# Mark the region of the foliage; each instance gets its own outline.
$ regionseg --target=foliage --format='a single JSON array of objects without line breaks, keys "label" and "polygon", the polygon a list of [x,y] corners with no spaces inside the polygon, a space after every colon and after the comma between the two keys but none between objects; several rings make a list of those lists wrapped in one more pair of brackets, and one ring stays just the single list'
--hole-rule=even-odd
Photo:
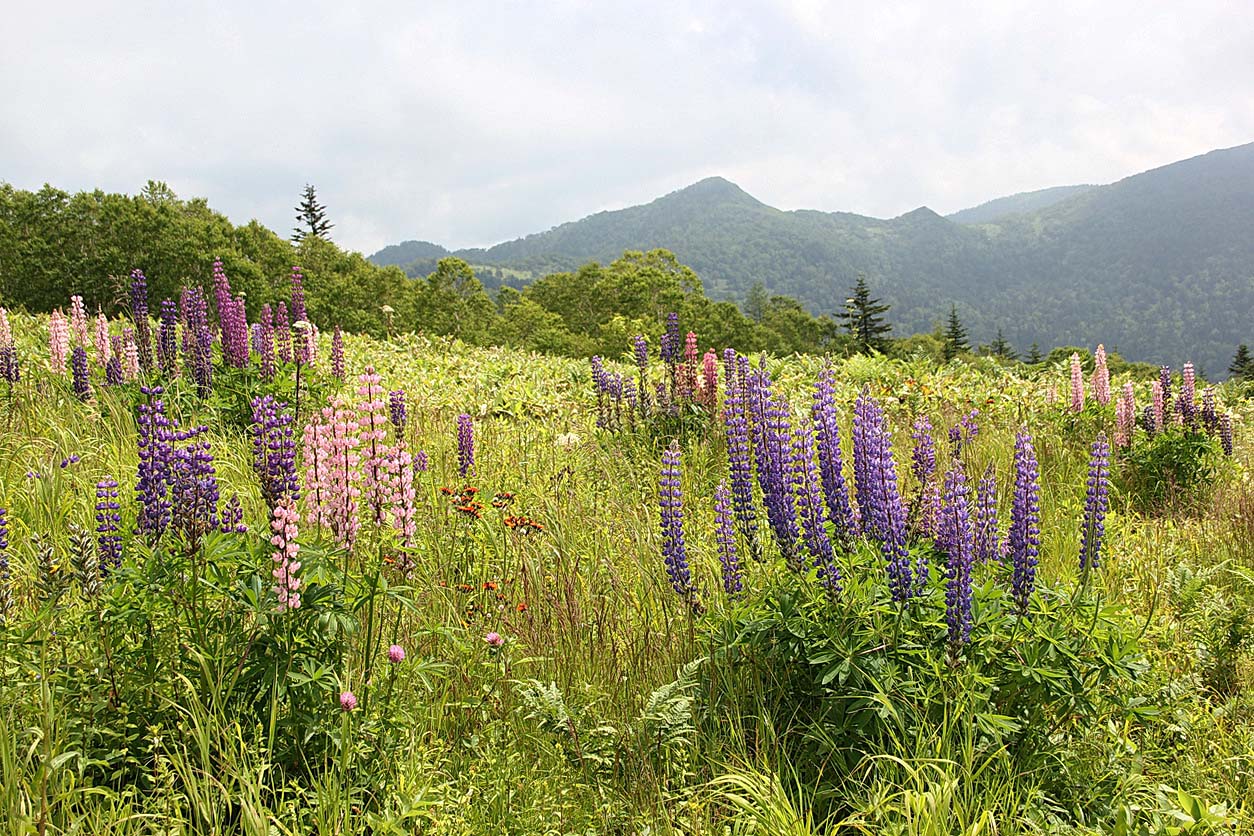
[{"label": "foliage", "polygon": [[298,243],[308,236],[324,238],[329,238],[328,233],[335,226],[327,219],[325,207],[317,199],[315,187],[306,183],[300,204],[296,208],[297,225],[293,231],[292,241]]},{"label": "foliage", "polygon": [[1221,455],[1217,441],[1206,434],[1180,427],[1170,427],[1163,432],[1136,444],[1126,453],[1119,468],[1120,486],[1137,507],[1147,512],[1160,513],[1172,510],[1195,510],[1206,503],[1214,486]]}]

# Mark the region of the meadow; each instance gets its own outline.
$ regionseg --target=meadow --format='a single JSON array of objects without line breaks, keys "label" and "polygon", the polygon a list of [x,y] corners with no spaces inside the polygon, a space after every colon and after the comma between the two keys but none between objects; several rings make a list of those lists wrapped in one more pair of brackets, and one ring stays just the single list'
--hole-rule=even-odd
[{"label": "meadow", "polygon": [[1246,832],[1253,823],[1254,492],[1249,384],[1205,385],[1189,367],[1148,380],[1108,372],[1101,351],[1058,364],[1024,365],[968,356],[940,366],[929,358],[752,356],[701,345],[672,316],[613,356],[582,361],[410,334],[377,340],[307,323],[298,278],[284,307],[250,324],[223,275],[150,311],[142,275],[132,278],[131,315],[99,320],[71,302],[51,316],[4,312],[0,330],[0,815],[6,833],[422,833],[945,834]]}]

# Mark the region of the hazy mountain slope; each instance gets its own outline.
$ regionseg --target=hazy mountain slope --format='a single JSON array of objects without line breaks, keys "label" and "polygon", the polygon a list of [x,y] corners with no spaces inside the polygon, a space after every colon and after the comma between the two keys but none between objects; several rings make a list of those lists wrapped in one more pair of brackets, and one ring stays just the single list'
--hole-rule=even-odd
[{"label": "hazy mountain slope", "polygon": [[946,216],[948,220],[965,224],[980,224],[996,222],[1011,215],[1033,212],[1046,208],[1073,196],[1093,189],[1094,185],[1072,185],[1055,187],[1020,193],[991,200],[977,206],[961,210]]}]

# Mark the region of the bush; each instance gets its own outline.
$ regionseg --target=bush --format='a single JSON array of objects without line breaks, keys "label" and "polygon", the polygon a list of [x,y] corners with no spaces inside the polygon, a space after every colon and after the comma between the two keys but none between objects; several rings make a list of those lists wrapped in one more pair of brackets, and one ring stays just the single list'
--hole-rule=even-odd
[{"label": "bush", "polygon": [[1214,486],[1221,451],[1216,440],[1200,432],[1174,427],[1144,441],[1140,441],[1125,453],[1119,473],[1118,484],[1138,510],[1148,513],[1195,510],[1204,507]]}]

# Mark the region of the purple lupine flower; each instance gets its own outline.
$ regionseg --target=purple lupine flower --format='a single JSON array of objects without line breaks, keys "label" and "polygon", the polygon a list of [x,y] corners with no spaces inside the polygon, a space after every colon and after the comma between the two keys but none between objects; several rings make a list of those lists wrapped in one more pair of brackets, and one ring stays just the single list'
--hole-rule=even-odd
[{"label": "purple lupine flower", "polygon": [[0,625],[4,624],[13,606],[13,598],[11,588],[11,569],[8,557],[9,534],[6,508],[0,506]]},{"label": "purple lupine flower", "polygon": [[287,409],[286,403],[276,401],[272,395],[268,394],[252,400],[252,421],[250,426],[253,448],[253,466],[260,484],[262,495],[268,507],[276,507],[285,496],[299,499],[299,489],[296,468],[296,450],[293,427],[293,416]]},{"label": "purple lupine flower", "polygon": [[680,453],[677,442],[672,441],[667,450],[663,452],[659,484],[659,498],[662,538],[662,552],[671,584],[676,593],[681,596],[694,614],[699,615],[702,610],[691,576],[684,540],[680,458]]},{"label": "purple lupine flower", "polygon": [[164,299],[161,304],[156,348],[157,364],[163,375],[167,377],[173,377],[177,372],[177,322],[179,317],[178,304],[172,300]]},{"label": "purple lupine flower", "polygon": [[9,343],[0,346],[0,377],[12,386],[20,382],[20,364],[15,344]]},{"label": "purple lupine flower", "polygon": [[[105,375],[106,385],[111,387],[121,385],[124,380],[124,376],[120,356],[115,353],[111,354],[105,366]],[[116,338],[120,343],[120,338]]]},{"label": "purple lupine flower", "polygon": [[748,375],[746,391],[754,458],[757,463],[757,473],[771,530],[786,564],[795,570],[799,569],[800,563],[797,547],[800,534],[797,526],[791,465],[792,443],[790,412],[786,399],[772,393],[772,381],[764,366],[764,359],[762,365]]},{"label": "purple lupine flower", "polygon": [[285,302],[279,301],[274,320],[274,331],[277,357],[282,363],[293,363],[293,345],[290,320],[288,314],[288,310]]},{"label": "purple lupine flower", "polygon": [[407,413],[406,394],[403,389],[389,392],[389,417],[398,437],[403,437],[407,422]]},{"label": "purple lupine flower", "polygon": [[105,572],[120,566],[122,558],[122,539],[120,535],[120,518],[118,498],[118,483],[111,478],[106,478],[96,484],[96,522],[97,544],[101,569]]},{"label": "purple lupine flower", "polygon": [[463,413],[457,417],[457,448],[458,470],[461,478],[465,478],[473,469],[475,460],[473,420],[469,414]]},{"label": "purple lupine flower", "polygon": [[1197,423],[1197,408],[1195,400],[1195,372],[1192,362],[1186,362],[1182,369],[1182,382],[1179,396],[1177,400],[1177,405],[1182,424],[1191,429],[1195,428]]},{"label": "purple lupine flower", "polygon": [[746,542],[750,555],[756,560],[762,560],[761,546],[758,537],[758,514],[753,497],[751,456],[744,390],[737,386],[728,389],[724,404],[724,418],[730,479],[736,523]]},{"label": "purple lupine flower", "polygon": [[1234,435],[1233,416],[1231,412],[1226,412],[1219,418],[1219,431],[1221,446],[1225,455],[1232,456],[1234,448]]},{"label": "purple lupine flower", "polygon": [[179,300],[184,329],[183,340],[184,363],[196,385],[198,395],[202,398],[208,397],[212,390],[212,346],[213,336],[209,326],[207,301],[200,287],[185,287]]},{"label": "purple lupine flower", "polygon": [[86,402],[91,396],[91,388],[88,373],[88,362],[85,348],[81,345],[75,345],[72,351],[71,359],[72,381],[73,389],[79,400]]},{"label": "purple lupine flower", "polygon": [[891,593],[895,601],[903,602],[926,589],[928,569],[925,559],[920,555],[915,570],[911,569],[906,533],[906,514],[899,490],[896,468],[892,453],[892,443],[883,410],[865,389],[855,402],[854,425],[855,485],[862,514],[862,530],[879,542],[886,564]]},{"label": "purple lupine flower", "polygon": [[683,346],[683,339],[680,328],[678,313],[672,312],[667,314],[667,320],[666,329],[661,338],[660,345],[661,360],[666,364],[673,367],[679,361]]},{"label": "purple lupine flower", "polygon": [[736,597],[743,589],[742,574],[736,542],[732,505],[732,494],[728,487],[726,480],[721,480],[716,487],[714,498],[716,539],[722,572],[724,591],[728,597]]},{"label": "purple lupine flower", "polygon": [[648,369],[649,359],[648,346],[645,336],[637,334],[633,339],[633,348],[634,358],[638,371],[638,382],[640,413],[642,417],[647,418],[651,413],[651,400],[649,394],[649,380]]},{"label": "purple lupine flower", "polygon": [[1203,428],[1208,435],[1215,435],[1219,427],[1219,419],[1216,406],[1216,389],[1212,386],[1208,386],[1203,391],[1202,396],[1201,419]]},{"label": "purple lupine flower", "polygon": [[248,361],[248,339],[243,300],[236,300],[232,295],[231,285],[220,260],[215,260],[213,267],[213,279],[214,293],[220,331],[223,359],[225,363],[233,367],[242,368],[246,366]]},{"label": "purple lupine flower", "polygon": [[136,269],[131,272],[130,300],[140,367],[146,373],[152,370],[153,363],[152,342],[149,321],[149,310],[146,278],[141,270]]},{"label": "purple lupine flower", "polygon": [[1171,370],[1169,366],[1161,366],[1159,374],[1159,383],[1162,395],[1163,411],[1164,418],[1162,423],[1165,423],[1166,417],[1172,413],[1173,390],[1173,386]]},{"label": "purple lupine flower", "polygon": [[293,266],[290,274],[291,292],[291,313],[293,321],[309,321],[306,309],[305,291],[303,285],[303,274],[300,266]]},{"label": "purple lupine flower", "polygon": [[186,443],[174,450],[170,472],[171,527],[181,535],[185,543],[193,549],[197,548],[203,535],[217,528],[219,524],[217,511],[219,492],[210,444],[203,438],[209,427],[200,426],[189,430],[177,431],[174,439]]},{"label": "purple lupine flower", "polygon": [[955,465],[946,473],[940,524],[946,546],[946,620],[948,627],[948,640],[952,646],[960,646],[969,640],[972,620],[971,609],[972,598],[971,575],[975,546],[975,537],[970,514],[969,491],[961,465]]},{"label": "purple lupine flower", "polygon": [[137,521],[139,531],[151,538],[159,537],[168,527],[170,520],[169,482],[173,451],[171,441],[172,429],[165,412],[165,406],[160,397],[164,390],[159,387],[140,387],[147,400],[139,405],[138,423],[138,455],[139,459],[136,488],[140,509]]},{"label": "purple lupine flower", "polygon": [[1089,466],[1080,557],[1080,569],[1086,578],[1089,569],[1097,568],[1100,563],[1100,553],[1104,532],[1104,519],[1109,507],[1108,485],[1109,469],[1109,447],[1104,433],[1099,432],[1092,446]]},{"label": "purple lupine flower", "polygon": [[232,289],[224,268],[223,262],[219,259],[215,259],[212,266],[212,279],[214,298],[219,320],[219,326],[223,331],[224,340],[227,339],[225,332],[225,321],[228,315],[227,311],[232,301]]},{"label": "purple lupine flower", "polygon": [[1002,559],[1002,544],[1000,540],[996,481],[994,467],[990,462],[977,485],[976,496],[975,539],[975,560],[981,563]]},{"label": "purple lupine flower", "polygon": [[1040,543],[1039,470],[1031,437],[1024,427],[1016,434],[1014,455],[1015,483],[1010,524],[1007,540],[1009,556],[1012,564],[1012,595],[1019,613],[1025,612],[1035,584],[1035,576]]},{"label": "purple lupine flower", "polygon": [[259,314],[259,321],[254,329],[254,349],[258,355],[258,363],[261,378],[266,381],[272,380],[276,373],[275,336],[272,311],[269,304],[263,304]]},{"label": "purple lupine flower", "polygon": [[343,334],[339,325],[336,325],[333,333],[331,355],[332,375],[338,380],[343,381],[346,376]]},{"label": "purple lupine flower", "polygon": [[939,518],[941,499],[939,487],[936,482],[936,448],[930,420],[927,415],[921,415],[913,422],[911,436],[914,443],[911,460],[911,469],[919,486],[919,492],[912,512],[918,532],[925,535],[934,535]]},{"label": "purple lupine flower", "polygon": [[429,468],[429,457],[425,450],[419,450],[413,454],[413,464],[416,472],[427,472]]},{"label": "purple lupine flower", "polygon": [[610,425],[610,419],[609,415],[610,407],[608,395],[609,387],[609,376],[605,370],[601,356],[593,355],[590,359],[591,375],[597,402],[597,414],[596,427],[604,429]]},{"label": "purple lupine flower", "polygon": [[811,416],[814,425],[822,486],[827,512],[827,519],[831,521],[839,538],[848,543],[857,533],[857,521],[854,515],[843,471],[843,458],[838,418],[835,403],[835,370],[829,365],[825,365],[819,375],[813,395]]},{"label": "purple lupine flower", "polygon": [[248,527],[243,520],[243,511],[238,494],[233,493],[223,505],[219,514],[219,531],[224,534],[244,534],[248,532]]},{"label": "purple lupine flower", "polygon": [[960,456],[963,449],[971,444],[979,436],[979,426],[976,420],[980,414],[978,409],[973,409],[960,419],[959,423],[950,429],[948,435],[951,447],[952,455],[956,458]]},{"label": "purple lupine flower", "polygon": [[835,599],[841,591],[840,574],[835,564],[835,554],[825,526],[825,509],[821,493],[819,472],[814,463],[813,454],[812,431],[805,422],[800,422],[793,441],[792,462],[793,482],[796,489],[800,521],[806,547],[817,570],[817,576],[831,599]]}]

